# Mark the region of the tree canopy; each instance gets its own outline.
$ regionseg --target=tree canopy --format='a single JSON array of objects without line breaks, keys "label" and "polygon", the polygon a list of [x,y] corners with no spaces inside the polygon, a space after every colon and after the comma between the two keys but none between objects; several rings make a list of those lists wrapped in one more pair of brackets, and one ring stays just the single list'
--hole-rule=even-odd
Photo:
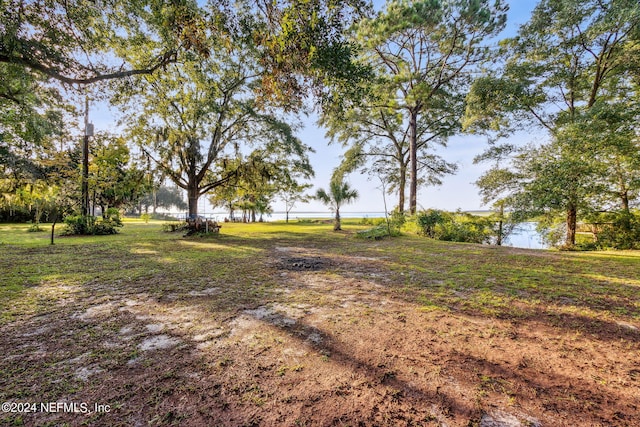
[{"label": "tree canopy", "polygon": [[[425,176],[435,184],[441,175],[454,172],[455,166],[445,162],[431,151],[437,145],[443,145],[447,137],[457,132],[463,109],[464,92],[471,80],[471,73],[492,58],[487,39],[498,34],[505,25],[506,8],[501,1],[418,1],[394,0],[386,3],[385,8],[374,17],[362,19],[355,27],[356,40],[361,47],[360,61],[372,68],[375,78],[366,86],[371,96],[364,105],[354,107],[344,115],[330,111],[325,121],[330,127],[330,133],[345,141],[352,140],[351,157],[374,156],[378,162],[386,158],[390,159],[390,168],[398,177],[399,209],[403,210],[405,177],[409,177],[409,211],[416,212],[420,168],[426,172]],[[381,150],[380,141],[389,146]]]},{"label": "tree canopy", "polygon": [[[312,173],[306,154],[308,147],[296,138],[291,126],[277,116],[274,109],[258,101],[253,89],[259,81],[262,71],[252,55],[251,46],[239,42],[220,51],[215,52],[206,60],[187,52],[179,63],[168,65],[166,69],[140,78],[137,84],[131,86],[131,91],[120,94],[116,100],[128,103],[130,110],[128,125],[130,135],[173,183],[187,191],[189,215],[197,215],[199,197],[223,185],[237,184],[241,176],[257,171],[268,181],[276,175],[275,168]],[[213,35],[210,43],[216,43]]]},{"label": "tree canopy", "polygon": [[637,88],[633,82],[640,58],[635,45],[640,35],[640,5],[635,1],[620,0],[598,1],[557,1],[543,0],[535,7],[531,20],[521,27],[517,37],[503,41],[504,66],[497,74],[476,80],[468,97],[466,126],[496,133],[500,136],[535,124],[545,130],[550,138],[548,143],[519,150],[510,174],[491,169],[479,183],[495,187],[498,174],[507,179],[518,208],[528,207],[529,217],[539,214],[541,210],[563,210],[566,220],[565,246],[574,246],[578,214],[607,209],[606,195],[615,195],[621,202],[620,208],[629,213],[628,195],[636,189],[637,178],[632,171],[637,158],[637,101]]}]

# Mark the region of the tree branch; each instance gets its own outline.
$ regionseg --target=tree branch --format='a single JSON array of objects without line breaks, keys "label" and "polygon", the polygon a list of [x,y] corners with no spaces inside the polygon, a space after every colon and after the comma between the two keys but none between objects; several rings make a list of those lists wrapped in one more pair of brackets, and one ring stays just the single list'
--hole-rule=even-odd
[{"label": "tree branch", "polygon": [[104,74],[96,73],[94,76],[85,78],[71,77],[65,75],[56,68],[44,65],[43,63],[38,62],[22,57],[13,57],[3,53],[0,56],[0,63],[15,64],[40,72],[51,78],[67,84],[78,84],[82,85],[94,83],[101,81],[116,79],[138,75],[151,74],[160,68],[169,64],[177,61],[177,54],[176,50],[171,50],[156,58],[155,65],[151,65],[147,68],[122,71]]}]

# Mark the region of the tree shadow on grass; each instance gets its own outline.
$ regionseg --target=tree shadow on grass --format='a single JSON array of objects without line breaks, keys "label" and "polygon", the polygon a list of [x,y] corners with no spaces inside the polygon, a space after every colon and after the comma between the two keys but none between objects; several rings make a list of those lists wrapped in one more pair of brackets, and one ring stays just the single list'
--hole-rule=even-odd
[{"label": "tree shadow on grass", "polygon": [[[523,278],[518,282],[506,284],[499,281],[488,283],[486,278],[473,269],[453,275],[454,279],[437,279],[447,275],[446,271],[433,275],[414,266],[390,259],[360,257],[338,254],[331,250],[314,248],[317,258],[326,260],[327,265],[331,265],[331,273],[347,279],[368,281],[378,286],[386,297],[414,304],[431,300],[435,304],[453,312],[482,317],[490,317],[517,322],[537,321],[567,331],[584,331],[604,342],[623,340],[634,342],[640,338],[640,330],[623,322],[615,322],[611,317],[640,318],[640,299],[632,296],[638,295],[638,286],[620,283],[608,286],[608,293],[597,283],[585,282],[582,286],[556,278],[550,280],[548,284],[541,283],[534,278],[551,274],[547,271],[515,266],[515,278],[528,273],[532,279]],[[513,272],[514,266],[502,266]]]}]

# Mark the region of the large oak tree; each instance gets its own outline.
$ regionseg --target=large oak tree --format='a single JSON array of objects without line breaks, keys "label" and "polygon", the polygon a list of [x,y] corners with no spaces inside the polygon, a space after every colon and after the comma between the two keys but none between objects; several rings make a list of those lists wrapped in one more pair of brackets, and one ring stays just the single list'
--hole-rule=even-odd
[{"label": "large oak tree", "polygon": [[170,180],[187,192],[189,215],[197,215],[200,196],[225,185],[233,184],[243,175],[259,172],[268,180],[275,176],[272,167],[293,170],[300,167],[312,173],[306,155],[307,147],[293,133],[293,128],[275,114],[276,110],[256,100],[254,88],[260,82],[261,70],[255,63],[247,46],[237,43],[214,53],[206,60],[186,54],[178,63],[167,66],[165,70],[141,78],[131,93],[123,95],[119,100],[128,103],[130,110],[127,120],[130,134]]}]

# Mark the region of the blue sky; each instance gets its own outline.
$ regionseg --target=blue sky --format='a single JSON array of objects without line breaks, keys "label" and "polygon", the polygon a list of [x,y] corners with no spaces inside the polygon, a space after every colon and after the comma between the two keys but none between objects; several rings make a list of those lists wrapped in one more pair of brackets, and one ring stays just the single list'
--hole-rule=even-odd
[{"label": "blue sky", "polygon": [[[418,194],[418,208],[434,208],[452,210],[476,210],[490,208],[481,204],[477,187],[473,184],[488,165],[474,165],[472,161],[474,157],[482,152],[487,146],[485,137],[473,135],[459,135],[450,139],[448,147],[439,149],[439,154],[449,161],[456,162],[459,166],[458,174],[444,178],[442,186],[420,188]],[[328,141],[325,137],[325,130],[316,125],[316,117],[310,116],[304,120],[305,127],[298,134],[303,141],[314,148],[316,152],[309,155],[316,174],[315,178],[309,182],[314,186],[312,192],[321,187],[327,188],[333,169],[340,163],[344,149],[338,145],[328,145]],[[358,189],[360,196],[356,202],[343,208],[347,212],[379,212],[384,210],[382,193],[379,187],[380,181],[355,173],[349,176],[348,180],[354,188]],[[527,22],[536,2],[524,0],[510,0],[507,25],[500,38],[514,36],[520,25]],[[93,106],[90,118],[95,125],[96,131],[116,129],[117,111],[103,106]],[[293,211],[303,211],[326,212],[327,208],[316,200],[310,203],[297,205]],[[512,142],[525,143],[540,135],[539,129],[532,129],[531,134],[521,133],[512,137]],[[394,207],[397,202],[397,195],[387,196],[388,209]],[[284,202],[274,201],[272,205],[274,211],[284,211]],[[211,212],[211,208],[202,199],[199,212]],[[384,2],[377,0],[373,3],[378,6]]]}]

